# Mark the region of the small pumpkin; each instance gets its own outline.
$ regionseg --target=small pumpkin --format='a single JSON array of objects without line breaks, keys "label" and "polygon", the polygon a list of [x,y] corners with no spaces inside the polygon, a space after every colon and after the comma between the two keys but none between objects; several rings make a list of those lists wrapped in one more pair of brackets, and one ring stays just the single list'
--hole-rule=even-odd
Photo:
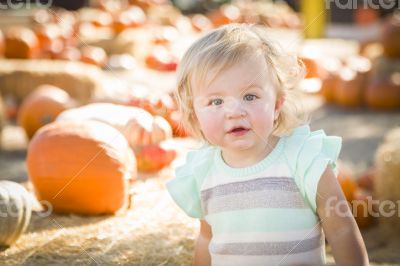
[{"label": "small pumpkin", "polygon": [[357,188],[354,193],[353,198],[352,204],[351,204],[354,217],[356,221],[356,222],[360,229],[364,229],[372,225],[373,224],[375,219],[372,215],[371,210],[375,212],[376,214],[376,206],[373,205],[371,199],[372,201],[372,193],[359,188]]},{"label": "small pumpkin", "polygon": [[0,181],[0,246],[11,246],[25,231],[29,224],[31,216],[32,206],[29,194],[23,186],[17,183],[10,181]]},{"label": "small pumpkin", "polygon": [[131,147],[135,149],[145,145],[156,144],[172,137],[172,131],[171,127],[165,119],[159,116],[153,116],[143,109],[135,107],[108,103],[94,103],[80,107],[68,110],[60,114],[57,120],[70,120],[74,121],[97,120],[108,124],[119,130],[126,138]]},{"label": "small pumpkin", "polygon": [[103,67],[106,65],[107,61],[107,55],[104,49],[100,47],[90,46],[83,46],[81,50],[81,56],[80,61],[85,62],[83,63],[91,64],[95,65],[99,67]]},{"label": "small pumpkin", "polygon": [[176,158],[177,152],[166,142],[159,142],[161,143],[144,146],[137,150],[135,154],[137,162],[138,170],[142,172],[155,172],[160,170],[170,165],[172,161]]},{"label": "small pumpkin", "polygon": [[200,32],[204,32],[212,29],[213,27],[213,25],[210,19],[204,15],[202,14],[196,14],[190,17],[192,26],[195,31]]},{"label": "small pumpkin", "polygon": [[374,181],[376,173],[376,169],[375,167],[371,167],[361,174],[357,179],[357,183],[359,187],[366,190],[373,191],[374,187]]},{"label": "small pumpkin", "polygon": [[57,87],[50,85],[42,85],[38,87],[24,99],[18,113],[18,123],[25,131],[28,138],[31,139],[32,137],[39,128],[55,120],[58,115],[63,111],[76,105],[67,92]]},{"label": "small pumpkin", "polygon": [[52,23],[54,24],[42,24],[38,25],[35,29],[36,36],[38,37],[40,48],[44,51],[49,51],[54,50],[54,46],[61,42],[61,47],[60,51],[63,47],[63,43],[61,40],[60,27],[56,24]]},{"label": "small pumpkin", "polygon": [[5,39],[5,57],[10,58],[25,59],[36,58],[39,56],[40,50],[40,46],[39,41],[37,37],[33,31],[28,28],[17,26],[9,28],[6,32]]},{"label": "small pumpkin", "polygon": [[74,213],[87,215],[112,214],[127,205],[129,181],[136,177],[136,162],[132,151],[123,135],[111,126],[98,121],[56,121],[41,128],[34,137],[28,147],[27,162],[28,176],[34,187],[35,193],[38,199],[48,201],[55,212],[64,213]]},{"label": "small pumpkin", "polygon": [[241,13],[239,8],[233,5],[229,4],[225,4],[207,14],[207,16],[216,28],[217,27],[231,23],[236,23],[240,21],[241,19]]},{"label": "small pumpkin", "polygon": [[150,68],[151,69],[162,71],[175,71],[177,67],[178,62],[178,58],[174,55],[168,49],[163,46],[159,45],[155,45],[148,55],[146,56],[145,60],[146,66]]},{"label": "small pumpkin", "polygon": [[353,175],[351,171],[342,161],[338,161],[337,165],[338,169],[338,176],[337,178],[345,197],[347,201],[351,202],[354,198],[354,194],[357,188],[357,184],[353,177]]},{"label": "small pumpkin", "polygon": [[306,69],[306,74],[305,78],[323,78],[326,74],[324,70],[319,64],[316,59],[315,59],[311,57],[304,56],[300,57],[300,59],[303,63]]},{"label": "small pumpkin", "polygon": [[143,10],[143,9],[138,6],[132,6],[127,10],[123,11],[119,14],[116,17],[113,24],[114,29],[115,33],[120,33],[125,30],[131,28],[135,28],[144,25],[147,19],[146,15]]}]

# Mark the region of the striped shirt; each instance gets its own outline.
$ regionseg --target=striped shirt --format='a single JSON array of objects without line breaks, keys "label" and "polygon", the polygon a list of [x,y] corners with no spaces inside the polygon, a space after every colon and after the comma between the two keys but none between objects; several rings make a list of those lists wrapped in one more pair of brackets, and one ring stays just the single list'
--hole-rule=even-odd
[{"label": "striped shirt", "polygon": [[[319,178],[328,164],[336,160],[340,147],[340,138],[324,136],[323,131],[311,132],[308,127],[300,127],[292,135],[281,138],[272,152],[261,161],[251,167],[233,168],[223,162],[220,149],[216,147],[208,147],[188,155],[187,164],[177,170],[177,177],[166,185],[169,192],[180,207],[190,216],[206,220],[211,227],[213,236],[208,247],[213,265],[291,265],[295,264],[320,265],[325,262],[325,240],[316,211],[316,191]],[[299,157],[309,165],[299,167]],[[318,145],[318,149],[309,145]],[[296,156],[292,156],[292,152],[297,152]],[[296,157],[294,161],[289,160]],[[315,141],[316,136],[319,141]]]}]

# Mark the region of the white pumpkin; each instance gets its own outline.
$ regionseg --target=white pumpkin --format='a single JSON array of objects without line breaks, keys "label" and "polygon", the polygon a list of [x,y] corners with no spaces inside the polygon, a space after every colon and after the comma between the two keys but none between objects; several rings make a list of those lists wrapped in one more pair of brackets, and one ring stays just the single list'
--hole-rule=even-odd
[{"label": "white pumpkin", "polygon": [[24,187],[17,183],[10,181],[0,181],[0,246],[9,246],[15,242],[25,231],[28,226],[31,217],[32,205],[29,194]]},{"label": "white pumpkin", "polygon": [[126,138],[133,149],[152,144],[156,144],[172,137],[172,129],[169,123],[161,116],[153,116],[148,112],[141,108],[108,103],[93,103],[77,108],[70,109],[63,112],[57,117],[57,121],[66,120],[78,121],[87,120],[94,120],[106,123],[112,126],[121,132]]}]

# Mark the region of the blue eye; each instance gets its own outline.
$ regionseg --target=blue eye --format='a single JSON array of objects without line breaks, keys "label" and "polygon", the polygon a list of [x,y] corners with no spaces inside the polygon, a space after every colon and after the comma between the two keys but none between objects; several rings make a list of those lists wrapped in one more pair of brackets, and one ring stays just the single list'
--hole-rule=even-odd
[{"label": "blue eye", "polygon": [[242,98],[246,101],[253,101],[257,99],[258,97],[256,95],[248,94],[246,95]]},{"label": "blue eye", "polygon": [[222,101],[224,100],[218,98],[210,100],[209,104],[212,105],[217,106],[215,105],[220,105],[224,102]]}]

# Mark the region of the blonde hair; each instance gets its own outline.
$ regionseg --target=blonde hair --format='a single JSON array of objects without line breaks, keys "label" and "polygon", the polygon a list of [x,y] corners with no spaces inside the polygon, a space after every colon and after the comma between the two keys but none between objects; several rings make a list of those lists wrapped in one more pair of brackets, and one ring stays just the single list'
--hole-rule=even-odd
[{"label": "blonde hair", "polygon": [[292,56],[282,51],[268,39],[266,31],[263,26],[244,24],[230,24],[214,30],[210,32],[195,42],[185,53],[178,67],[177,74],[177,90],[175,95],[177,99],[182,117],[183,126],[191,132],[194,136],[205,140],[205,139],[200,129],[194,111],[193,100],[193,91],[192,82],[204,82],[205,78],[211,73],[213,74],[212,78],[206,80],[212,80],[220,74],[224,70],[241,60],[251,57],[260,56],[264,57],[269,68],[273,70],[273,77],[277,90],[277,96],[285,99],[278,118],[274,124],[273,135],[280,136],[290,133],[296,127],[307,122],[307,118],[304,112],[299,112],[297,104],[297,95],[294,89],[298,82],[304,78],[305,70],[303,63],[298,60],[297,56]]}]

